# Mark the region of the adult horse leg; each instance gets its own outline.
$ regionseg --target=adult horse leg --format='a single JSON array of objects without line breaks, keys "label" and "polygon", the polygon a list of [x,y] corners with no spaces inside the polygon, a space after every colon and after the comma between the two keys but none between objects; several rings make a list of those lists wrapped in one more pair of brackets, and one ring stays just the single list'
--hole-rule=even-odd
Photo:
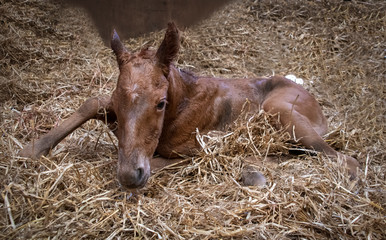
[{"label": "adult horse leg", "polygon": [[[19,153],[20,156],[25,157],[38,158],[43,155],[47,155],[51,149],[55,147],[59,142],[76,129],[88,120],[93,118],[103,120],[106,112],[111,113],[113,112],[111,105],[111,96],[100,96],[98,97],[94,97],[87,100],[82,104],[80,108],[61,124],[51,130],[46,134],[37,140],[32,142],[21,150]],[[107,114],[107,117],[115,117],[115,114]],[[108,123],[115,119],[107,119]]]}]

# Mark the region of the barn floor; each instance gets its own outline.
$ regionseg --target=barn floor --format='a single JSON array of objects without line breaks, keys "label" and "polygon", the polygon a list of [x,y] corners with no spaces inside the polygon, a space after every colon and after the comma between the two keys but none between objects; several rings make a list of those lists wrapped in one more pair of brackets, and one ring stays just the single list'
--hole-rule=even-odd
[{"label": "barn floor", "polygon": [[[271,128],[270,117],[262,113],[241,118],[225,133],[213,133],[207,136],[196,135],[203,143],[203,150],[196,158],[188,159],[189,167],[171,167],[154,174],[144,189],[131,193],[119,188],[116,178],[117,140],[101,122],[90,121],[70,135],[46,157],[42,157],[39,161],[18,157],[18,150],[67,118],[87,97],[110,93],[115,87],[118,71],[113,52],[104,45],[88,16],[81,10],[42,0],[0,0],[0,110],[0,182],[0,239],[151,239],[155,238],[174,239],[386,239],[385,135],[386,111],[385,100],[386,54],[385,22],[386,2],[377,0],[357,1],[325,0],[321,1],[249,0],[236,1],[194,27],[183,31],[182,49],[176,65],[204,75],[230,77],[245,77],[293,74],[304,79],[304,86],[317,98],[329,120],[329,133],[325,139],[335,148],[358,159],[362,167],[359,180],[350,181],[336,161],[319,154],[288,155],[289,148],[297,147],[287,143],[285,134]],[[261,160],[256,166],[268,179],[267,186],[262,188],[240,186],[240,175],[245,159],[251,155]],[[165,32],[160,31],[126,41],[126,46],[134,50],[148,44],[156,48]],[[266,158],[277,158],[274,163]]]}]

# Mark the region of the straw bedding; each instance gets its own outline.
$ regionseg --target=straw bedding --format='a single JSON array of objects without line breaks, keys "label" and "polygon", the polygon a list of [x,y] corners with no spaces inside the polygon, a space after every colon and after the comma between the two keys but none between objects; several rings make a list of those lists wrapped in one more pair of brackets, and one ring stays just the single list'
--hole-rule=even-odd
[{"label": "straw bedding", "polygon": [[[37,161],[18,157],[17,153],[24,145],[40,136],[69,116],[88,97],[111,92],[114,88],[118,72],[113,53],[104,44],[84,11],[41,0],[22,1],[0,0],[1,47],[0,98],[1,115],[0,166],[1,195],[0,200],[0,238],[7,239],[113,239],[117,238],[216,239],[384,239],[386,235],[385,212],[385,87],[385,20],[386,7],[384,1],[267,1],[238,1],[226,7],[198,25],[183,31],[182,51],[176,64],[180,67],[202,74],[229,77],[248,77],[291,73],[305,80],[305,87],[316,96],[329,120],[330,131],[325,139],[335,148],[358,159],[362,165],[361,180],[349,181],[336,160],[310,152],[294,155],[289,153],[291,149],[302,147],[287,143],[288,137],[283,131],[273,129],[272,121],[275,117],[263,113],[243,114],[226,132],[212,132],[204,136],[197,131],[197,138],[203,149],[196,157],[186,159],[190,164],[186,167],[170,167],[154,174],[145,188],[131,193],[119,188],[116,178],[116,139],[101,122],[90,121],[70,135],[47,156]],[[240,183],[241,169],[251,163],[267,177],[267,185],[261,188],[244,186]],[[126,45],[133,50],[147,44],[157,47],[163,35],[161,31],[126,41]]]}]

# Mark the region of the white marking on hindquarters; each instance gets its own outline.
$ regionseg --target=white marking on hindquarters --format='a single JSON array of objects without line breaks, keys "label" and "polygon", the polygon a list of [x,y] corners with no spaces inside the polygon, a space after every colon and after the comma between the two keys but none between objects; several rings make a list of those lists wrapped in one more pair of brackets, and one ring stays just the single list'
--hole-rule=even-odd
[{"label": "white marking on hindquarters", "polygon": [[302,78],[298,78],[294,75],[292,74],[288,74],[290,75],[287,75],[284,77],[298,84],[302,85],[304,84],[304,80]]}]

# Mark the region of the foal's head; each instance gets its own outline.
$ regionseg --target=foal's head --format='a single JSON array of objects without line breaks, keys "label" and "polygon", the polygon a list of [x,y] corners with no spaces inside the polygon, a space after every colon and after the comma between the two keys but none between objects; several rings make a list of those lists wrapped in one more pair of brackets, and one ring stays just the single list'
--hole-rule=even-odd
[{"label": "foal's head", "polygon": [[178,51],[179,47],[179,36],[177,28],[173,23],[169,23],[164,39],[159,48],[156,52],[144,49],[137,53],[130,53],[122,44],[116,32],[115,31],[111,42],[111,46],[116,56],[120,71],[117,86],[112,96],[112,102],[114,110],[117,116],[118,124],[117,136],[119,141],[118,152],[118,166],[117,173],[119,182],[125,187],[130,188],[139,188],[145,185],[150,175],[150,160],[155,152],[162,129],[166,105],[167,105],[168,77],[170,66]]}]

